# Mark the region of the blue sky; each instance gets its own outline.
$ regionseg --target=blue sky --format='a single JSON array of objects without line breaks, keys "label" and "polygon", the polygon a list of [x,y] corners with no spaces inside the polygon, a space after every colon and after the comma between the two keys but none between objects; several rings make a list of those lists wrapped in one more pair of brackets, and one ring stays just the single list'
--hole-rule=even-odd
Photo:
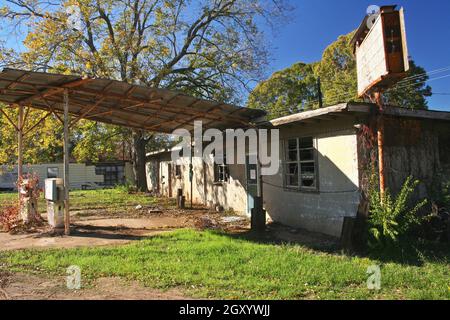
[{"label": "blue sky", "polygon": [[[348,33],[358,27],[369,5],[384,5],[397,4],[405,8],[406,27],[409,53],[417,64],[429,71],[450,67],[450,0],[415,0],[386,2],[357,0],[292,0],[296,10],[292,13],[292,21],[276,31],[274,35],[267,36],[274,48],[272,52],[273,60],[269,68],[269,73],[285,68],[298,61],[311,62],[320,60],[323,50],[340,35]],[[429,109],[450,111],[450,95],[435,95],[429,99]],[[450,77],[428,82],[433,87],[433,92],[450,94]],[[450,75],[450,69],[445,72],[430,75],[430,79]]]},{"label": "blue sky", "polygon": [[[406,28],[408,39],[409,53],[417,64],[425,68],[428,72],[443,68],[450,67],[450,0],[414,0],[386,2],[359,0],[290,0],[296,9],[291,13],[291,21],[278,28],[274,34],[267,29],[267,39],[273,48],[272,53],[273,59],[268,67],[267,76],[276,71],[290,66],[294,63],[300,61],[307,63],[320,60],[323,50],[340,35],[348,33],[358,27],[369,5],[385,5],[396,4],[405,8]],[[450,111],[450,77],[429,81],[434,93],[443,93],[448,95],[434,95],[429,100],[429,109]],[[0,37],[6,37],[10,46],[20,47],[20,43],[16,37],[12,37],[3,30],[0,30]],[[433,74],[430,78],[444,77],[450,74],[450,70]],[[0,6],[4,4],[4,0],[0,0]]]}]

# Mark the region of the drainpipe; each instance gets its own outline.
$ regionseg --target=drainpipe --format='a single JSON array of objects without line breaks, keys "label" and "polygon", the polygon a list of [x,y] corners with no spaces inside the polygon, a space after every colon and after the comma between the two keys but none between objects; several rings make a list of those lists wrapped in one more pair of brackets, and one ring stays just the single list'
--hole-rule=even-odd
[{"label": "drainpipe", "polygon": [[379,179],[380,195],[382,196],[385,194],[386,188],[385,163],[384,158],[384,124],[383,113],[384,109],[381,92],[375,92],[374,95],[376,103],[378,107],[378,113],[379,111],[377,122],[377,133],[378,155],[378,161]]}]

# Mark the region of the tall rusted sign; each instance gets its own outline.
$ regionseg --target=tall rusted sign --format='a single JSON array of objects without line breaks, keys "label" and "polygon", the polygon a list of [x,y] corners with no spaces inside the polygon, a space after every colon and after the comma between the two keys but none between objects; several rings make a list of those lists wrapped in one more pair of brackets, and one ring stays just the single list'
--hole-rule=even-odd
[{"label": "tall rusted sign", "polygon": [[358,87],[358,93],[360,97],[388,88],[404,77],[409,69],[408,53],[403,8],[397,11],[395,6],[385,6],[380,8],[376,7],[369,12],[352,40],[354,47],[357,63]]},{"label": "tall rusted sign", "polygon": [[382,7],[374,6],[370,6],[362,23],[356,32],[352,40],[357,63],[358,89],[358,93],[359,97],[369,98],[378,105],[377,133],[378,155],[378,164],[380,193],[383,195],[386,189],[386,183],[384,153],[384,136],[383,105],[382,92],[392,86],[404,77],[409,69],[408,51],[406,37],[404,13],[403,9],[397,10],[395,5]]}]

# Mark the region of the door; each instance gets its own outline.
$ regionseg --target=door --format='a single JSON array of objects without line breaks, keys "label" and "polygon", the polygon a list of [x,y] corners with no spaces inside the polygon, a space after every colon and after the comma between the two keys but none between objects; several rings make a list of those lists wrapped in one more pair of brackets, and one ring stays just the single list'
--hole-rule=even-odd
[{"label": "door", "polygon": [[255,155],[246,155],[246,178],[247,200],[247,214],[251,216],[251,211],[254,206],[254,197],[256,197],[258,193],[258,175],[257,156]]}]

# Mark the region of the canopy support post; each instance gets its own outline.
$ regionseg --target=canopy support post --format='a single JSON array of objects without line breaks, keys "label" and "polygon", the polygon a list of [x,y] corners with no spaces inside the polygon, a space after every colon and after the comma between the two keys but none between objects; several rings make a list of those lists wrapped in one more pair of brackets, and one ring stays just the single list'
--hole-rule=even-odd
[{"label": "canopy support post", "polygon": [[[23,139],[24,117],[24,109],[23,105],[18,105],[18,124],[17,124],[18,142],[18,182],[21,181],[23,174]],[[20,200],[20,186],[18,186],[19,198]]]},{"label": "canopy support post", "polygon": [[63,173],[64,179],[64,197],[65,233],[66,235],[70,235],[70,225],[69,190],[70,185],[69,182],[69,127],[70,123],[69,108],[69,93],[68,89],[64,89],[64,147],[63,145],[64,153],[64,168]]}]

